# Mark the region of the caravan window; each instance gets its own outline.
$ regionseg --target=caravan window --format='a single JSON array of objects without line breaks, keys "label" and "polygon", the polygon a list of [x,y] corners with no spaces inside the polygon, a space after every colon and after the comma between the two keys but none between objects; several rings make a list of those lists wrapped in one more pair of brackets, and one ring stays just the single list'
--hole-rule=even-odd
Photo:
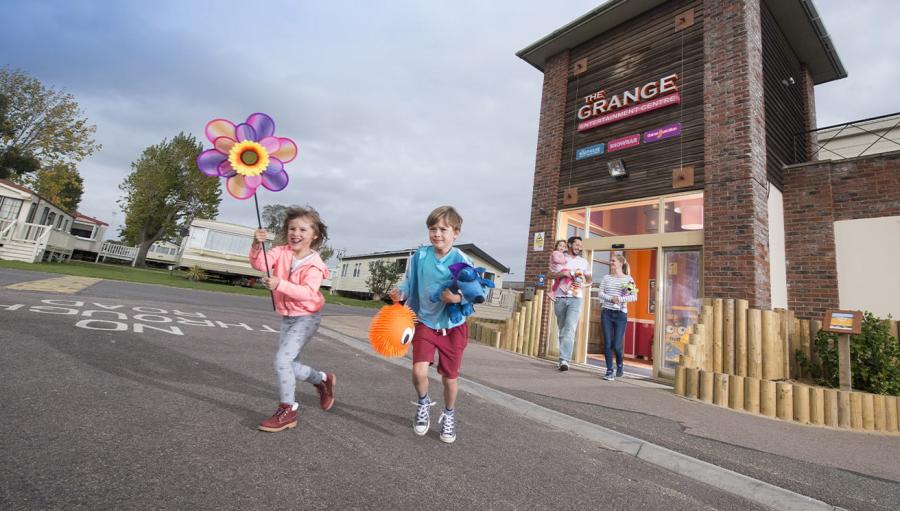
[{"label": "caravan window", "polygon": [[227,233],[216,231],[210,231],[207,239],[205,248],[209,250],[241,255],[248,255],[252,241],[251,236]]},{"label": "caravan window", "polygon": [[195,249],[203,249],[205,245],[208,233],[208,229],[202,228],[191,228],[190,231],[189,247]]},{"label": "caravan window", "polygon": [[18,216],[24,201],[20,199],[16,199],[8,197],[0,197],[0,219],[4,219],[15,220]]}]

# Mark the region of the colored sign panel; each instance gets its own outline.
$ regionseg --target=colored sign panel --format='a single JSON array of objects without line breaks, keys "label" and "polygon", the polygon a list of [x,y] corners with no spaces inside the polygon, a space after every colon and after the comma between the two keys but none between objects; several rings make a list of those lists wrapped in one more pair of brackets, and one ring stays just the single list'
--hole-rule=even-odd
[{"label": "colored sign panel", "polygon": [[579,132],[586,131],[601,126],[609,124],[655,110],[680,103],[680,93],[677,92],[672,94],[630,107],[623,109],[579,123],[577,129]]},{"label": "colored sign panel", "polygon": [[613,140],[608,143],[608,152],[612,152],[640,145],[641,139],[641,134],[633,134]]},{"label": "colored sign panel", "polygon": [[858,311],[836,310],[827,310],[824,318],[822,330],[834,333],[859,334],[861,331],[862,313]]},{"label": "colored sign panel", "polygon": [[643,142],[646,143],[654,142],[665,139],[678,136],[680,135],[682,126],[680,122],[662,126],[662,127],[647,131],[643,133]]},{"label": "colored sign panel", "polygon": [[576,160],[580,160],[596,156],[603,154],[605,150],[605,143],[601,143],[581,148],[576,150]]},{"label": "colored sign panel", "polygon": [[545,242],[545,232],[535,232],[534,234],[533,247],[533,251],[543,251]]}]

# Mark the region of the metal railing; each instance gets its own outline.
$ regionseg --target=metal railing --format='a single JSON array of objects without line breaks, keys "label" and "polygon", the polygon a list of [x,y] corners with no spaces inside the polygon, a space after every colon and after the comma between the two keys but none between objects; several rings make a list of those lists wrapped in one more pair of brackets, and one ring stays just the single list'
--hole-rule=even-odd
[{"label": "metal railing", "polygon": [[[900,150],[900,112],[825,127],[800,133],[794,135],[794,159],[796,162],[853,158]],[[807,150],[810,154],[806,157]]]}]

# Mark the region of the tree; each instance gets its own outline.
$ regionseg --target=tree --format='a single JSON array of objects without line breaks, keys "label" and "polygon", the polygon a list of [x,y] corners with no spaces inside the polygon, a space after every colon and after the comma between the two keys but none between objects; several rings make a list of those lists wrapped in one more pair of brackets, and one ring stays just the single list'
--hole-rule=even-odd
[{"label": "tree", "polygon": [[221,191],[218,180],[205,176],[196,168],[195,159],[202,150],[202,146],[193,136],[180,133],[170,141],[164,140],[159,144],[146,148],[139,159],[132,163],[132,172],[119,187],[125,193],[119,204],[126,213],[125,224],[120,230],[120,236],[126,242],[139,247],[135,265],[143,265],[149,247],[158,240],[171,241],[196,218],[214,219],[218,213],[218,207],[221,202]]},{"label": "tree", "polygon": [[[284,222],[288,209],[294,207],[301,207],[295,205],[289,206],[281,204],[264,205],[261,216],[263,226],[270,233],[274,235],[278,243],[286,243],[282,230]],[[327,262],[334,254],[334,249],[326,244],[324,244],[317,250],[323,261]]]},{"label": "tree", "polygon": [[[0,95],[5,97],[2,115],[3,128],[0,132],[0,161],[5,163],[0,173],[24,175],[36,171],[38,166],[50,166],[63,163],[78,163],[102,147],[92,139],[97,127],[88,123],[73,95],[64,91],[46,87],[37,79],[22,72],[5,68],[0,70]],[[10,166],[16,163],[25,167]]]},{"label": "tree", "polygon": [[396,261],[389,261],[382,259],[368,263],[368,267],[370,275],[366,280],[366,284],[373,295],[374,299],[378,300],[390,290],[399,279],[404,270]]},{"label": "tree", "polygon": [[62,208],[72,212],[76,211],[84,191],[83,180],[73,164],[61,163],[40,169],[34,177],[28,184],[39,194]]},{"label": "tree", "polygon": [[[6,178],[29,174],[35,172],[39,169],[39,163],[31,154],[24,153],[17,147],[11,146],[4,149],[0,149],[0,178]],[[8,118],[9,99],[6,95],[0,94],[0,140],[11,138],[14,132]]]}]

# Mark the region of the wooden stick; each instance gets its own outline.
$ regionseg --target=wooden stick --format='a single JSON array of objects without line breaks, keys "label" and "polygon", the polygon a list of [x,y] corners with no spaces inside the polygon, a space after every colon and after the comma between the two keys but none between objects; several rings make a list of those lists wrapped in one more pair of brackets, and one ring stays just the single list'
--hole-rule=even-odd
[{"label": "wooden stick", "polygon": [[728,407],[734,410],[744,410],[744,382],[745,378],[743,376],[735,375],[731,375],[729,378],[729,392]]},{"label": "wooden stick", "polygon": [[[838,391],[837,405],[838,407],[838,426],[841,428],[851,428],[853,423],[852,414],[853,416],[851,401],[851,392],[847,391]],[[861,416],[859,421],[861,424]]]},{"label": "wooden stick", "polygon": [[729,383],[729,375],[722,373],[714,373],[713,404],[724,407],[728,407]]},{"label": "wooden stick", "polygon": [[776,349],[777,344],[777,329],[779,324],[777,314],[773,311],[764,309],[761,313],[762,325],[761,329],[762,335],[762,347],[761,351],[762,367],[762,379],[767,380],[774,380],[778,379],[776,370],[779,364],[779,360],[778,353],[781,351]]},{"label": "wooden stick", "polygon": [[748,309],[747,320],[748,325],[747,350],[747,377],[759,379],[762,378],[762,324],[761,320],[762,316],[760,309]]},{"label": "wooden stick", "polygon": [[838,391],[834,389],[824,389],[824,418],[826,426],[837,427],[839,426],[839,416]]},{"label": "wooden stick", "polygon": [[714,371],[714,339],[715,337],[713,305],[705,305],[702,309],[702,323],[704,327],[704,347],[706,352],[704,356],[704,369],[708,371]]},{"label": "wooden stick", "polygon": [[882,395],[874,395],[874,428],[878,431],[887,431],[886,422],[886,396]]},{"label": "wooden stick", "polygon": [[776,402],[777,418],[788,421],[793,420],[793,385],[786,382],[777,382],[776,387]]},{"label": "wooden stick", "polygon": [[760,414],[760,380],[757,378],[749,377],[745,377],[744,382],[744,407],[745,411],[756,414]]},{"label": "wooden stick", "polygon": [[685,395],[685,386],[686,368],[681,365],[677,365],[675,371],[675,378],[674,391],[676,395],[683,396]]},{"label": "wooden stick", "polygon": [[714,378],[713,377],[714,373],[706,371],[700,371],[700,378],[699,399],[704,402],[708,403],[712,403],[713,397]]},{"label": "wooden stick", "polygon": [[735,374],[735,299],[727,299],[724,301],[723,322],[724,337],[723,352],[723,372],[729,374]]},{"label": "wooden stick", "polygon": [[853,392],[849,392],[850,396],[851,426],[852,429],[863,429],[863,402],[862,393],[858,392]]},{"label": "wooden stick", "polygon": [[742,376],[747,376],[747,314],[749,301],[742,299],[737,299],[735,303],[735,351],[734,355],[735,373]]},{"label": "wooden stick", "polygon": [[887,396],[885,405],[886,411],[886,430],[889,432],[898,432],[898,408],[900,408],[900,398]]},{"label": "wooden stick", "polygon": [[797,379],[801,377],[800,367],[796,359],[796,352],[800,349],[801,337],[800,333],[801,329],[800,318],[792,317],[791,325],[789,363],[791,369],[790,378]]},{"label": "wooden stick", "polygon": [[769,380],[760,380],[760,395],[759,399],[760,409],[760,414],[770,417],[776,417],[776,406],[777,402],[776,391],[776,382]]},{"label": "wooden stick", "polygon": [[873,431],[875,427],[874,394],[862,393],[862,421],[863,429],[869,431]]},{"label": "wooden stick", "polygon": [[809,389],[809,404],[810,422],[817,425],[825,425],[825,395],[823,387],[810,386]]},{"label": "wooden stick", "polygon": [[810,416],[809,387],[802,384],[793,384],[793,412],[794,420],[803,424],[808,424],[810,421]]},{"label": "wooden stick", "polygon": [[685,386],[685,397],[693,399],[697,399],[699,396],[699,374],[700,370],[695,367],[686,369]]},{"label": "wooden stick", "polygon": [[713,372],[723,372],[724,363],[723,355],[724,333],[724,326],[723,299],[717,298],[713,300],[713,320],[714,324],[713,329]]}]

